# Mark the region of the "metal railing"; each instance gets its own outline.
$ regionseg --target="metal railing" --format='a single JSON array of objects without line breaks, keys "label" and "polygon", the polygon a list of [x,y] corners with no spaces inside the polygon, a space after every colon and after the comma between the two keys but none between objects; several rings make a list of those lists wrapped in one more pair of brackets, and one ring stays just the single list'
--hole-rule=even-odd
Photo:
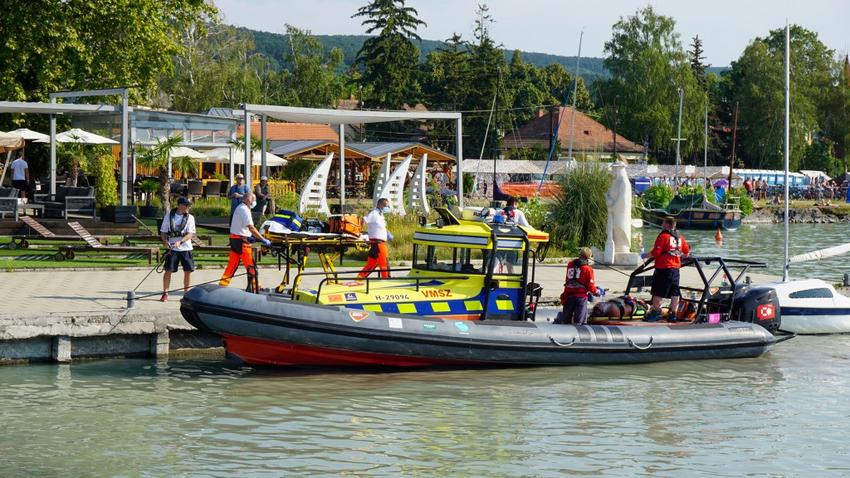
[{"label": "metal railing", "polygon": [[[381,277],[370,277],[362,278],[357,276],[358,272],[349,272],[347,273],[337,273],[337,276],[333,278],[325,277],[320,281],[317,289],[315,303],[319,303],[323,286],[327,283],[332,282],[338,282],[341,280],[355,280],[365,282],[365,293],[368,294],[370,290],[371,281],[394,281],[415,282],[415,289],[418,293],[421,283],[436,280],[466,280],[471,277],[467,275],[445,276],[412,276],[390,277],[385,278]],[[325,272],[302,272],[297,275],[295,279],[295,284],[300,283],[300,279],[305,276],[312,276],[325,275]],[[413,269],[408,268],[402,269],[387,269],[388,273],[397,272],[408,272]],[[290,298],[294,299],[298,288],[297,286],[293,286],[290,293]],[[355,292],[360,290],[352,288]],[[347,277],[343,275],[351,274]],[[376,268],[375,272],[379,272]]]}]

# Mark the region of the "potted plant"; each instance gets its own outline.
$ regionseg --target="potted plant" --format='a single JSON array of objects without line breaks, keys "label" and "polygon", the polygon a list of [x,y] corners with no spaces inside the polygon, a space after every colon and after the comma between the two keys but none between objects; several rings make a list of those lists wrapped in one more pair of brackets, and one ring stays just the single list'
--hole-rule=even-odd
[{"label": "potted plant", "polygon": [[152,205],[153,194],[160,192],[160,183],[156,180],[150,179],[142,180],[139,186],[140,190],[145,193],[145,205],[139,208],[141,217],[146,218],[154,218],[159,216],[159,208]]}]

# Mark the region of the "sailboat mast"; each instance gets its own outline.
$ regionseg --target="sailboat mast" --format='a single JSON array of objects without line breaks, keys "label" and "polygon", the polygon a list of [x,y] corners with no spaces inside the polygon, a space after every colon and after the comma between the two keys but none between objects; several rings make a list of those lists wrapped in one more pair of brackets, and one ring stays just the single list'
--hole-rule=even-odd
[{"label": "sailboat mast", "polygon": [[570,132],[568,154],[568,160],[572,160],[575,120],[577,97],[577,83],[578,83],[582,44],[583,36],[583,29],[580,34],[580,38],[576,63],[576,68],[574,76],[574,84],[572,102],[572,106],[570,124]]},{"label": "sailboat mast", "polygon": [[783,282],[787,281],[789,277],[789,174],[790,163],[789,159],[790,129],[790,27],[786,20],[785,57],[785,120],[784,131],[785,135],[784,142],[784,231],[785,238],[784,245]]},{"label": "sailboat mast", "polygon": [[707,164],[708,142],[708,99],[705,103],[704,118],[704,167],[703,171],[704,181],[703,185],[705,188],[707,181]]}]

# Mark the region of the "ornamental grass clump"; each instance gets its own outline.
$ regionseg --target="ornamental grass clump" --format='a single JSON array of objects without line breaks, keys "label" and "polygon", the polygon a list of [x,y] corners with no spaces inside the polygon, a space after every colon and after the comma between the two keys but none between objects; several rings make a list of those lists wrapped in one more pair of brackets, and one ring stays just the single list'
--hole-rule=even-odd
[{"label": "ornamental grass clump", "polygon": [[550,210],[552,220],[547,224],[551,243],[567,251],[574,251],[583,246],[603,246],[606,238],[607,208],[605,197],[611,180],[606,167],[598,163],[581,163],[570,169],[560,181],[561,193],[551,205]]}]

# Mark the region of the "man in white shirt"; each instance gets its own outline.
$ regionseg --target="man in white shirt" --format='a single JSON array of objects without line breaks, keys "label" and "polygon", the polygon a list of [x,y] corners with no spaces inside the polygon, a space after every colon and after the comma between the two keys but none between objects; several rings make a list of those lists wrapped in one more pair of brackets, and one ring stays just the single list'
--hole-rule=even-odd
[{"label": "man in white shirt", "polygon": [[12,171],[12,186],[20,192],[21,197],[27,197],[27,194],[29,182],[29,174],[27,162],[23,159],[23,152],[19,152],[17,158],[11,163],[10,167]]},{"label": "man in white shirt", "polygon": [[252,236],[268,247],[272,244],[254,226],[250,208],[255,199],[254,193],[249,191],[242,196],[242,201],[235,209],[231,217],[229,242],[230,250],[228,264],[218,284],[224,287],[229,285],[241,261],[245,266],[248,278],[248,284],[247,291],[255,293],[259,291],[259,287],[257,270],[252,257],[252,249],[249,240]]},{"label": "man in white shirt", "polygon": [[164,217],[160,228],[161,238],[167,250],[164,260],[163,293],[159,301],[166,302],[168,299],[168,291],[170,287],[171,275],[178,271],[178,265],[182,265],[184,273],[184,292],[188,291],[189,287],[191,274],[195,269],[193,254],[192,238],[196,232],[194,217],[188,212],[192,204],[186,197],[179,197],[177,203],[177,208],[170,210]]},{"label": "man in white shirt", "polygon": [[368,233],[370,244],[370,250],[366,264],[357,276],[361,278],[366,278],[377,267],[382,278],[389,278],[388,253],[387,241],[392,239],[392,235],[387,229],[385,214],[389,213],[389,201],[385,198],[380,198],[376,206],[365,218],[365,222],[368,227]]}]

